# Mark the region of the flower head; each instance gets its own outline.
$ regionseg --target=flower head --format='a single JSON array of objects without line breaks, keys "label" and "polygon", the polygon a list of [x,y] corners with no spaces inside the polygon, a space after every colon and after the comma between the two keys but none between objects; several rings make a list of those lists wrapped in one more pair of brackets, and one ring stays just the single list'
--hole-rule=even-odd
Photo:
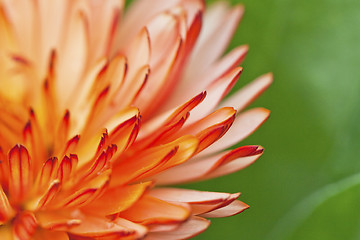
[{"label": "flower head", "polygon": [[0,239],[65,239],[180,239],[189,238],[205,230],[209,224],[206,218],[231,216],[249,207],[237,199],[240,194],[204,192],[160,186],[213,178],[240,170],[258,159],[264,150],[259,146],[245,146],[232,150],[224,151],[250,134],[267,119],[269,112],[261,108],[240,112],[272,82],[272,75],[264,75],[224,101],[220,102],[234,85],[242,71],[240,65],[247,51],[247,46],[241,46],[221,57],[243,13],[242,6],[230,7],[224,3],[215,4],[205,12],[203,0],[137,0],[123,14],[124,2],[120,0],[34,0],[30,1],[0,0]]}]

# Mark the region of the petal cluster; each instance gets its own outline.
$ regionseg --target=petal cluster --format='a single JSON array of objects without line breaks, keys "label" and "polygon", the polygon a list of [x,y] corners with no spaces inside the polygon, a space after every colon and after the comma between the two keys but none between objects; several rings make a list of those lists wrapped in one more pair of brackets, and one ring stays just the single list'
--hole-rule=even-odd
[{"label": "petal cluster", "polygon": [[249,206],[238,200],[240,194],[205,192],[162,186],[202,180],[221,176],[243,169],[258,159],[263,154],[263,147],[255,145],[244,146],[231,150],[226,150],[252,133],[269,117],[269,111],[261,107],[242,111],[272,83],[272,74],[263,75],[227,99],[222,101],[232,88],[242,72],[240,65],[247,52],[247,46],[240,46],[223,55],[243,13],[243,6],[230,7],[222,1],[206,9],[202,0],[137,0],[124,12],[124,0],[30,0],[0,0],[0,238],[5,240],[56,239],[187,239],[204,231],[209,225],[207,218],[232,216],[241,212]]}]

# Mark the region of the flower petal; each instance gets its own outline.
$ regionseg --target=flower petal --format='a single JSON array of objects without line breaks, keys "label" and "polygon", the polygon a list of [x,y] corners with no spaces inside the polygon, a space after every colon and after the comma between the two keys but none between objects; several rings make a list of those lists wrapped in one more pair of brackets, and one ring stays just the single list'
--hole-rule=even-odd
[{"label": "flower petal", "polygon": [[166,184],[175,184],[193,181],[197,181],[220,176],[240,170],[250,165],[262,155],[263,150],[264,149],[258,146],[244,146],[228,152],[218,154],[214,156],[197,159],[193,159],[181,165],[168,170],[168,171],[159,174],[155,177],[157,184],[165,185]]},{"label": "flower petal", "polygon": [[117,239],[122,238],[131,237],[131,239],[140,239],[146,234],[147,230],[144,226],[134,223],[125,219],[120,218],[115,220],[111,222],[106,219],[101,218],[89,215],[83,216],[82,214],[81,219],[81,224],[73,227],[68,231],[72,234],[74,234],[74,238],[77,239],[76,236],[80,236],[93,238],[98,239]]},{"label": "flower petal", "polygon": [[208,8],[205,14],[203,26],[197,43],[192,53],[192,57],[188,65],[187,71],[200,71],[209,67],[211,63],[212,63],[220,57],[226,49],[227,46],[243,14],[244,10],[243,6],[239,5],[235,7],[230,9],[225,2],[220,2]]},{"label": "flower petal", "polygon": [[181,202],[190,204],[192,210],[192,214],[195,215],[206,213],[225,206],[229,204],[233,201],[238,197],[239,197],[240,193],[232,194],[228,193],[208,192],[192,190],[173,188],[156,188],[150,191],[150,195],[165,201],[174,202]]},{"label": "flower petal", "polygon": [[187,124],[193,123],[210,113],[214,110],[221,100],[231,89],[234,85],[242,72],[242,67],[237,67],[230,72],[219,79],[218,79],[213,82],[208,86],[206,88],[207,95],[203,102],[193,111],[188,120]]},{"label": "flower petal", "polygon": [[32,171],[30,157],[27,150],[23,145],[17,145],[11,149],[9,153],[9,167],[10,171],[9,188],[10,194],[12,201],[17,202],[23,200],[31,189],[32,181]]},{"label": "flower petal", "polygon": [[3,190],[2,186],[0,184],[0,224],[2,224],[4,223],[15,214],[15,212],[13,208],[12,208],[6,195],[4,191]]},{"label": "flower petal", "polygon": [[136,155],[121,160],[113,169],[113,173],[111,181],[111,185],[114,186],[123,184],[148,177],[160,171],[179,164],[189,159],[197,149],[198,141],[195,137],[187,135],[167,144],[147,149]]},{"label": "flower petal", "polygon": [[236,200],[224,207],[220,208],[217,209],[208,213],[202,214],[199,216],[203,217],[210,218],[227,217],[235,215],[240,213],[245,210],[249,208],[250,207],[246,204],[238,200]]},{"label": "flower petal", "polygon": [[33,235],[33,240],[42,240],[46,239],[57,240],[69,240],[68,234],[63,232],[54,231],[50,231],[41,229],[42,230],[37,230],[34,236]]},{"label": "flower petal", "polygon": [[157,232],[153,232],[149,233],[146,239],[149,240],[166,240],[170,239],[174,240],[187,239],[191,238],[201,233],[207,229],[211,222],[203,218],[195,216],[193,216],[186,222],[182,224],[175,230],[171,231]]},{"label": "flower petal", "polygon": [[254,108],[238,115],[235,119],[232,125],[229,130],[225,133],[223,137],[216,142],[211,145],[197,156],[200,156],[198,157],[212,154],[228,148],[232,146],[246,138],[264,123],[270,115],[270,111],[266,109],[262,108]]},{"label": "flower petal", "polygon": [[108,215],[115,214],[125,210],[135,204],[138,199],[144,194],[146,190],[150,188],[153,182],[146,182],[144,183],[134,184],[120,187],[107,189],[101,196],[101,197],[92,202],[84,207],[85,211],[95,214]]},{"label": "flower petal", "polygon": [[71,228],[75,226],[80,224],[82,222],[81,217],[78,212],[77,210],[61,209],[62,210],[50,211],[40,211],[36,213],[36,218],[41,228],[50,230],[61,231],[66,231]]},{"label": "flower petal", "polygon": [[188,219],[190,213],[189,209],[183,206],[178,205],[170,203],[145,195],[130,208],[124,211],[119,214],[120,217],[128,219],[131,221],[144,225],[160,223],[163,224],[182,222]]},{"label": "flower petal", "polygon": [[35,232],[38,224],[37,223],[36,219],[33,213],[28,212],[24,212],[22,213],[16,217],[13,223],[13,230],[14,238],[16,239],[27,240],[31,240],[32,236]]},{"label": "flower petal", "polygon": [[231,106],[240,111],[242,110],[248,105],[255,99],[270,86],[273,80],[273,76],[272,73],[268,73],[259,77],[244,87],[239,90],[220,104],[219,107],[230,106]]}]

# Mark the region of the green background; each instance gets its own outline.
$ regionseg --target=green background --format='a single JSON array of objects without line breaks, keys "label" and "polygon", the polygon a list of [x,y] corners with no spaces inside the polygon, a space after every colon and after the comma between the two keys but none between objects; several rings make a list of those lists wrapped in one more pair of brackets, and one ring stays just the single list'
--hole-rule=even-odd
[{"label": "green background", "polygon": [[[244,72],[235,88],[239,88],[263,73],[274,72],[275,82],[252,106],[264,106],[272,111],[270,119],[254,134],[240,144],[262,144],[265,148],[265,154],[254,164],[246,169],[231,175],[208,181],[189,185],[193,188],[205,190],[232,192],[242,191],[241,199],[252,207],[243,213],[226,219],[213,219],[210,228],[195,239],[293,240],[342,239],[347,240],[360,239],[360,110],[359,106],[360,78],[360,0],[302,0],[264,0],[260,1],[243,0],[246,10],[244,18],[229,48],[246,43],[250,45],[250,51],[243,65]],[[234,5],[240,1],[231,1]]]}]

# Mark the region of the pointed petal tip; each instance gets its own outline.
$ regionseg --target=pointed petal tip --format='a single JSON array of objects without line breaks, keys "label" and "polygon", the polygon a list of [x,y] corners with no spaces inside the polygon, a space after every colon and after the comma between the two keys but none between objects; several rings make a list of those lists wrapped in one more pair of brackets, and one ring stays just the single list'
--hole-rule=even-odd
[{"label": "pointed petal tip", "polygon": [[270,85],[273,81],[274,75],[272,72],[270,72],[265,74],[264,74],[259,77],[259,79],[262,78],[260,79],[264,79],[269,82]]}]

